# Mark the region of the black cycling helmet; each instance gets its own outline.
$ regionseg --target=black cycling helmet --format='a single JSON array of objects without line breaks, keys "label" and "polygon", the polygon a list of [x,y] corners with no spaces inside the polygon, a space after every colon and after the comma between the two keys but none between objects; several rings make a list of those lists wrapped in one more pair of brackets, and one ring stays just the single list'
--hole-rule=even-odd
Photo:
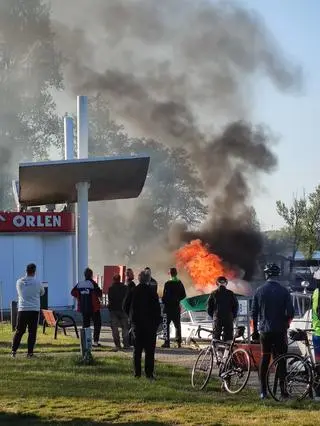
[{"label": "black cycling helmet", "polygon": [[264,272],[267,277],[274,277],[279,276],[281,271],[278,265],[277,265],[273,263],[269,263],[271,264],[267,264],[264,269]]},{"label": "black cycling helmet", "polygon": [[227,278],[223,276],[219,276],[216,281],[217,286],[218,285],[222,285],[226,286],[228,283],[228,282]]}]

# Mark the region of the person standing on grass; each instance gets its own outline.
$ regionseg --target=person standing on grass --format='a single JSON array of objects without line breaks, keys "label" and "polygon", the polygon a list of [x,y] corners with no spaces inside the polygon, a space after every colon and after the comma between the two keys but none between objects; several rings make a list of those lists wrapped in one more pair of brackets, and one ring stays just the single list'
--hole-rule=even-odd
[{"label": "person standing on grass", "polygon": [[148,379],[154,380],[154,360],[157,331],[158,327],[161,322],[161,310],[158,295],[148,283],[148,276],[143,270],[139,275],[139,283],[132,291],[128,292],[124,304],[124,309],[130,319],[132,330],[134,345],[133,359],[134,371],[135,378],[141,378],[141,361],[143,349],[145,352],[145,374]]},{"label": "person standing on grass", "polygon": [[179,349],[181,346],[181,331],[180,308],[180,303],[186,296],[185,288],[182,282],[178,279],[177,272],[177,268],[171,268],[169,272],[171,279],[165,283],[164,288],[163,294],[162,301],[164,305],[164,314],[167,316],[166,321],[166,339],[162,347],[165,348],[170,348],[170,324],[172,320],[176,330],[176,339]]},{"label": "person standing on grass", "polygon": [[[312,337],[314,348],[314,352],[316,367],[318,375],[320,374],[320,283],[317,279],[317,287],[314,291],[312,297],[312,325],[313,333]],[[315,387],[315,395],[314,400],[320,403],[320,385]]]},{"label": "person standing on grass", "polygon": [[238,301],[235,295],[231,290],[227,289],[228,281],[224,276],[217,277],[216,284],[219,287],[209,295],[207,311],[209,316],[213,318],[213,337],[216,339],[220,339],[223,330],[223,341],[232,341],[233,337],[234,321],[237,316],[239,306]]},{"label": "person standing on grass", "polygon": [[149,285],[154,291],[157,295],[158,288],[158,284],[156,280],[152,277],[152,272],[150,267],[145,267],[144,271],[145,275],[147,278],[147,285]]},{"label": "person standing on grass", "polygon": [[94,327],[94,338],[93,347],[99,347],[102,345],[99,343],[101,328],[100,298],[102,297],[102,291],[98,285],[93,279],[93,272],[90,268],[86,268],[84,272],[84,281],[78,282],[71,292],[71,295],[77,299],[78,305],[78,312],[81,312],[83,320],[83,328],[89,328],[92,319]]},{"label": "person standing on grass", "polygon": [[136,285],[134,281],[134,273],[132,269],[130,268],[129,267],[126,271],[126,280],[125,284],[126,284],[128,290],[132,290]]},{"label": "person standing on grass", "polygon": [[28,343],[27,341],[28,350],[27,357],[32,357],[36,340],[37,331],[39,319],[40,305],[40,297],[46,292],[40,282],[35,278],[36,270],[36,265],[32,263],[27,265],[26,270],[26,276],[23,277],[17,280],[16,286],[18,295],[18,310],[16,331],[13,338],[12,349],[11,353],[13,358],[16,356],[16,353],[20,345],[21,339],[25,332],[28,326]]},{"label": "person standing on grass", "polygon": [[[266,281],[263,285],[258,288],[254,296],[252,306],[253,333],[252,340],[260,340],[261,347],[260,378],[260,398],[263,399],[267,398],[267,388],[266,377],[272,354],[274,360],[278,356],[287,352],[288,347],[287,340],[287,332],[290,322],[294,316],[294,308],[289,291],[280,284],[277,279],[280,274],[280,268],[275,264],[267,264],[264,270]],[[285,365],[283,365],[279,374],[280,378],[279,382],[282,397],[286,398],[288,394],[285,388],[284,380],[280,379],[285,376]]]},{"label": "person standing on grass", "polygon": [[121,278],[119,274],[115,274],[113,278],[113,282],[108,291],[108,307],[110,314],[110,318],[112,334],[116,350],[120,350],[121,348],[119,330],[118,328],[120,327],[122,331],[122,337],[124,349],[129,349],[129,326],[128,317],[123,309],[123,305],[128,289],[125,284],[121,282]]}]

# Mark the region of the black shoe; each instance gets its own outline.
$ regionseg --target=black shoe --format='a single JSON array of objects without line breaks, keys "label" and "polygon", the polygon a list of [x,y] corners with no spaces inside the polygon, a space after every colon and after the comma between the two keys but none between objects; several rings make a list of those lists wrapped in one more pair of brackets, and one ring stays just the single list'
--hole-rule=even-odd
[{"label": "black shoe", "polygon": [[138,379],[142,378],[141,377],[141,373],[139,376],[139,374],[135,374],[134,377]]},{"label": "black shoe", "polygon": [[32,353],[28,353],[27,356],[27,358],[33,358],[34,356],[34,354]]},{"label": "black shoe", "polygon": [[163,348],[170,348],[170,344],[166,343],[165,343],[160,347]]}]

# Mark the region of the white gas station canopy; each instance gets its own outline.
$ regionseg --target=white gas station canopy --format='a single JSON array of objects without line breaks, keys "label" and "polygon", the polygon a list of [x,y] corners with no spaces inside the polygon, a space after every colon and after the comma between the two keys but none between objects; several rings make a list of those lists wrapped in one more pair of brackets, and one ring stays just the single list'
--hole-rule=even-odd
[{"label": "white gas station canopy", "polygon": [[19,200],[22,205],[33,206],[64,203],[72,203],[77,202],[77,190],[76,185],[80,182],[89,182],[88,201],[93,201],[134,198],[138,197],[142,190],[146,179],[149,165],[150,157],[143,155],[137,155],[125,157],[110,157],[68,160],[26,163],[19,164]]}]

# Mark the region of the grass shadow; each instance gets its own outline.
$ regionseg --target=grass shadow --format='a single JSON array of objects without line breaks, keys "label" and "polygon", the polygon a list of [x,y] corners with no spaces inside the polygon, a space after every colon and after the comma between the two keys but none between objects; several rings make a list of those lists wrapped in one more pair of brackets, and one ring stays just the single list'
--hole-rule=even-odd
[{"label": "grass shadow", "polygon": [[[7,426],[18,426],[22,425],[26,426],[39,426],[43,425],[60,426],[105,426],[114,425],[113,422],[85,420],[79,418],[75,418],[71,420],[61,421],[57,420],[53,420],[35,415],[29,414],[9,413],[1,412],[0,410],[0,425]],[[115,423],[119,426],[171,426],[172,423],[168,423],[159,421],[132,421],[126,422]]]}]

